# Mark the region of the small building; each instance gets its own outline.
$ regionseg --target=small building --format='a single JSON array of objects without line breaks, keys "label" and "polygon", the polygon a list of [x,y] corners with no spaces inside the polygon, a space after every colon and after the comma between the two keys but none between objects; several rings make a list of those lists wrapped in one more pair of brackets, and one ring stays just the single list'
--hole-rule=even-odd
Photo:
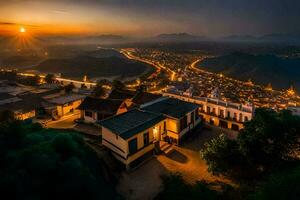
[{"label": "small building", "polygon": [[127,107],[131,106],[132,102],[131,102],[133,98],[136,94],[136,92],[134,91],[127,90],[121,89],[123,90],[119,89],[116,89],[112,90],[108,97],[108,99],[120,100],[124,101]]},{"label": "small building", "polygon": [[199,113],[202,119],[209,124],[236,131],[240,130],[244,127],[244,123],[251,120],[253,118],[255,110],[254,106],[251,104],[240,104],[229,102],[224,101],[216,98],[198,97],[192,97],[186,96],[171,92],[166,92],[162,94],[165,96],[183,100],[184,101],[194,103],[199,105]]},{"label": "small building", "polygon": [[110,93],[108,98],[111,99],[121,100],[132,99],[135,95],[135,91],[126,90],[122,89],[124,90],[119,89],[115,89],[110,92],[112,93]]},{"label": "small building", "polygon": [[81,119],[83,119],[85,123],[94,123],[96,122],[107,118],[127,111],[127,109],[126,105],[123,100],[104,99],[92,97],[86,97],[77,109],[81,111]]},{"label": "small building", "polygon": [[66,94],[47,99],[47,102],[53,105],[53,112],[52,112],[54,116],[59,118],[64,116],[68,114],[74,113],[74,112],[78,107],[86,96],[83,95],[71,93],[70,94]]},{"label": "small building", "polygon": [[173,98],[163,97],[157,100],[141,105],[140,109],[146,111],[164,115],[166,118],[166,123],[164,127],[165,133],[161,139],[170,143],[176,144],[180,144],[181,139],[186,136],[197,126],[198,126],[201,121],[198,110],[199,105],[192,103]]},{"label": "small building", "polygon": [[151,102],[162,97],[163,96],[159,94],[155,94],[146,92],[137,92],[135,96],[132,98],[130,107],[137,107],[141,106],[141,105],[146,103]]},{"label": "small building", "polygon": [[5,116],[7,112],[10,112],[11,113],[13,118],[17,120],[26,121],[24,120],[29,120],[33,119],[36,115],[35,107],[35,103],[33,102],[31,103],[27,101],[25,101],[21,98],[16,96],[5,93],[1,93],[0,96],[0,120],[5,120]]},{"label": "small building", "polygon": [[124,113],[107,119],[99,122],[102,127],[102,144],[109,149],[118,160],[125,165],[127,169],[133,168],[147,158],[152,156],[154,152],[155,147],[155,143],[159,142],[161,138],[158,131],[162,131],[161,127],[163,127],[166,123],[166,119],[164,115],[136,109],[134,109]]}]

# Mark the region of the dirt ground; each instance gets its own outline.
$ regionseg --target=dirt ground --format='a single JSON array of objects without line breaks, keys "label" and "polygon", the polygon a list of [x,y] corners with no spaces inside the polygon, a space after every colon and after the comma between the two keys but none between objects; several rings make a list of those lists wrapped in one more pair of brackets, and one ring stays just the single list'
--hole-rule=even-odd
[{"label": "dirt ground", "polygon": [[192,183],[199,180],[204,180],[209,182],[216,181],[220,181],[230,183],[230,181],[223,178],[214,176],[207,171],[207,166],[204,160],[200,156],[200,151],[203,147],[205,142],[220,134],[222,132],[217,129],[207,130],[209,129],[203,129],[198,136],[191,138],[179,147],[174,147],[174,151],[167,156],[165,155],[159,155],[148,161],[138,168],[131,172],[123,172],[122,176],[116,189],[127,199],[138,200],[142,199],[143,200],[153,199],[158,194],[161,189],[162,184],[160,176],[164,174],[179,172],[187,182]]},{"label": "dirt ground", "polygon": [[80,116],[80,112],[76,112],[78,113],[71,114],[67,116],[64,116],[63,118],[56,121],[51,121],[48,123],[46,125],[47,128],[64,129],[71,129],[75,127],[76,126],[76,122],[75,124],[74,120],[79,118]]}]

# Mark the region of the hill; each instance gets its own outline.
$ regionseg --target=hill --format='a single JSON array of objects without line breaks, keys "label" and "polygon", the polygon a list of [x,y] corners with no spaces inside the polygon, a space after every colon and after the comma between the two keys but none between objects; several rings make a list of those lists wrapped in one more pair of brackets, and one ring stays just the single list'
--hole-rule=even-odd
[{"label": "hill", "polygon": [[61,59],[48,59],[38,65],[34,69],[42,72],[49,73],[61,73],[64,77],[80,78],[86,75],[91,78],[102,77],[106,76],[107,77],[112,76],[131,77],[135,76],[140,75],[150,68],[150,66],[139,62],[135,62],[124,58],[116,57],[95,57],[83,55],[84,56],[78,56],[73,58]]},{"label": "hill", "polygon": [[258,37],[250,35],[233,35],[221,38],[220,39],[221,41],[232,42],[238,42],[257,43],[267,43],[276,44],[295,45],[299,45],[300,43],[300,35],[290,34],[267,34],[269,35],[258,36]]},{"label": "hill", "polygon": [[17,55],[12,55],[14,56],[9,56],[1,59],[0,62],[4,67],[9,68],[16,68],[20,66],[22,66],[22,68],[31,67],[29,66],[35,65],[40,62],[43,58],[39,56],[35,56]]},{"label": "hill", "polygon": [[292,83],[299,91],[300,87],[300,58],[283,58],[273,55],[255,55],[243,53],[233,53],[231,54],[213,58],[208,58],[199,63],[198,62],[198,66],[212,72],[218,73],[222,72],[227,76],[235,78],[241,80],[245,80],[252,79],[256,83],[264,85],[272,83],[273,87],[277,89],[281,89],[288,88]]},{"label": "hill", "polygon": [[209,39],[203,36],[197,36],[186,33],[172,33],[170,34],[163,34],[157,35],[157,36],[153,38],[153,40],[163,42],[185,42],[200,41],[204,41]]}]

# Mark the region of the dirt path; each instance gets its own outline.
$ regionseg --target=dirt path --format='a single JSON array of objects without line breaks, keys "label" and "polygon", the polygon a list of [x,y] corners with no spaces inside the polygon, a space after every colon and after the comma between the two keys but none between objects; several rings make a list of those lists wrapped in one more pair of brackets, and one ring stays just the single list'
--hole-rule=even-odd
[{"label": "dirt path", "polygon": [[182,147],[174,147],[174,151],[169,156],[162,155],[157,156],[145,163],[137,169],[132,172],[123,172],[122,177],[116,189],[127,199],[138,200],[144,200],[153,199],[158,194],[161,189],[161,182],[160,175],[179,172],[187,182],[192,183],[199,180],[204,180],[209,182],[216,181],[221,181],[226,183],[230,183],[230,181],[223,178],[214,176],[207,171],[207,166],[204,160],[200,156],[200,151],[203,147],[205,142],[218,135],[219,132],[204,129],[199,136],[188,141]]}]

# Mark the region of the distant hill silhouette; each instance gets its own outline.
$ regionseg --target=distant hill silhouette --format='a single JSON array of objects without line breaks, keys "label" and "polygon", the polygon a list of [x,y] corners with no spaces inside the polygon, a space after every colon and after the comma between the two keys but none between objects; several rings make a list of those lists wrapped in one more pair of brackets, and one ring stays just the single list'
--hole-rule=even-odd
[{"label": "distant hill silhouette", "polygon": [[77,57],[68,59],[49,59],[39,64],[35,69],[36,70],[48,73],[60,73],[64,76],[69,77],[81,77],[85,75],[91,78],[97,77],[108,76],[118,76],[127,77],[139,75],[146,71],[149,66],[145,64],[138,62],[133,62],[133,61],[118,57],[106,57],[98,58],[100,57],[82,56]]},{"label": "distant hill silhouette", "polygon": [[162,34],[158,35],[152,39],[155,40],[160,41],[173,42],[184,42],[201,41],[208,40],[208,38],[203,36],[197,36],[186,33],[172,33],[170,34]]},{"label": "distant hill silhouette", "polygon": [[292,82],[299,92],[300,90],[300,59],[293,58],[284,58],[278,57],[274,55],[254,55],[243,53],[236,52],[229,55],[222,56],[213,58],[208,58],[199,63],[198,66],[212,72],[219,73],[221,72],[228,76],[241,80],[246,80],[251,79],[258,84],[267,85],[268,83],[272,83],[273,87],[279,89],[288,88]]},{"label": "distant hill silhouette", "polygon": [[230,42],[246,42],[265,43],[277,43],[284,44],[299,45],[300,43],[300,35],[292,34],[270,34],[261,36],[258,37],[250,35],[233,35],[221,38],[220,40]]},{"label": "distant hill silhouette", "polygon": [[38,56],[27,56],[13,55],[15,56],[11,56],[4,58],[3,57],[1,63],[4,67],[9,68],[15,68],[21,66],[25,67],[26,66],[30,66],[38,64],[43,58],[42,58]]}]

